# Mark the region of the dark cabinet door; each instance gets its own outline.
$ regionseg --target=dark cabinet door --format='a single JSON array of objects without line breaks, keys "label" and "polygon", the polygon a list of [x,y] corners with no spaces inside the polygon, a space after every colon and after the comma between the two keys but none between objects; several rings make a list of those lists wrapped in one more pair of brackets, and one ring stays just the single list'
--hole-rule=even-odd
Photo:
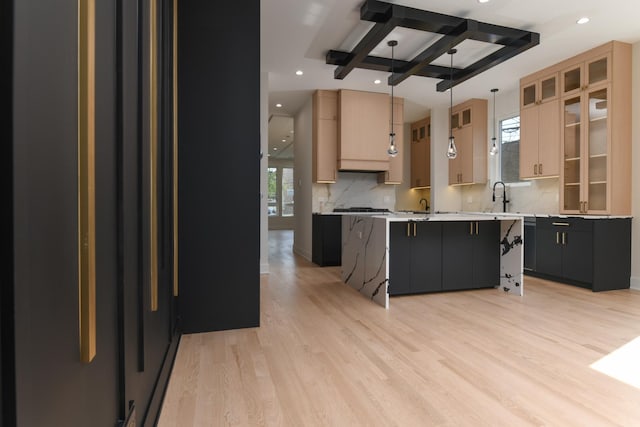
[{"label": "dark cabinet door", "polygon": [[406,294],[411,292],[411,273],[412,233],[411,224],[407,222],[391,222],[389,225],[389,280],[388,291],[389,295],[397,295]]},{"label": "dark cabinet door", "polygon": [[500,269],[500,223],[497,221],[477,221],[473,226],[476,234],[473,237],[473,288],[495,287],[499,285]]},{"label": "dark cabinet door", "polygon": [[442,290],[451,290],[468,289],[473,287],[473,244],[474,222],[462,221],[457,221],[453,222],[444,222],[442,226]]},{"label": "dark cabinet door", "polygon": [[546,218],[539,218],[536,227],[536,272],[539,273],[558,277],[562,277],[562,261],[561,230],[557,230],[557,227],[552,226],[550,220]]},{"label": "dark cabinet door", "polygon": [[563,277],[567,279],[591,284],[593,280],[593,233],[589,231],[566,231],[564,237],[563,242]]},{"label": "dark cabinet door", "polygon": [[442,290],[442,246],[441,223],[418,222],[411,225],[411,227],[416,227],[416,231],[415,235],[412,239],[411,262],[411,288],[412,292],[432,292]]}]

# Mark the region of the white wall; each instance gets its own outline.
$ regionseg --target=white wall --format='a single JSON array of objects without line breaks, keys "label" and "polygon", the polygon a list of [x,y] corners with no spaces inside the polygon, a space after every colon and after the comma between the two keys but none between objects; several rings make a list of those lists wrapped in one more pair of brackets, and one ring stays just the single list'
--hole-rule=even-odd
[{"label": "white wall", "polygon": [[633,123],[632,136],[632,214],[634,218],[632,222],[632,256],[631,287],[640,290],[640,182],[640,42],[633,44],[632,75],[632,123]]},{"label": "white wall", "polygon": [[294,118],[294,178],[296,185],[294,195],[295,205],[294,203],[295,219],[293,252],[311,261],[312,235],[312,162],[312,100],[310,96],[304,106]]},{"label": "white wall", "polygon": [[260,149],[263,154],[260,163],[261,172],[260,175],[260,207],[261,211],[260,216],[260,274],[269,273],[268,246],[268,218],[267,211],[268,207],[267,198],[267,172],[268,158],[267,159],[268,148],[268,72],[261,72],[260,77],[260,135]]}]

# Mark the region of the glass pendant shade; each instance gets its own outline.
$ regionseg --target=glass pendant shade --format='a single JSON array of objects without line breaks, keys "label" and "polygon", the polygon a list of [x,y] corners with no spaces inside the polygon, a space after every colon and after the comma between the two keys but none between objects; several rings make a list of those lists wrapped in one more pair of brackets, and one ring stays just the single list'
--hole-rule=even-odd
[{"label": "glass pendant shade", "polygon": [[389,135],[389,146],[387,152],[390,157],[396,157],[398,153],[397,146],[396,148],[395,141],[395,133],[391,132]]},{"label": "glass pendant shade", "polygon": [[455,159],[457,155],[457,149],[455,145],[455,138],[452,136],[450,136],[447,151],[447,157],[451,160]]},{"label": "glass pendant shade", "polygon": [[498,152],[498,148],[495,137],[492,138],[492,144],[489,153],[493,156],[497,154]]}]

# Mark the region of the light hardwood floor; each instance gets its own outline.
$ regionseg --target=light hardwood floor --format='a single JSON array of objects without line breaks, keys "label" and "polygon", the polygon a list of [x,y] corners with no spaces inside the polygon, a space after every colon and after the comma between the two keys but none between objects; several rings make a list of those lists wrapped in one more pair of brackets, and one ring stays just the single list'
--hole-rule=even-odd
[{"label": "light hardwood floor", "polygon": [[[158,426],[360,426],[640,426],[640,390],[589,367],[593,363],[640,336],[640,292],[631,290],[597,293],[567,285],[526,278],[524,298],[491,289],[391,298],[389,311],[377,306],[341,282],[339,267],[320,268],[292,254],[290,232],[269,232],[271,274],[261,278],[261,326],[257,328],[188,335],[182,337]],[[640,354],[635,355],[635,364],[640,364]]]}]

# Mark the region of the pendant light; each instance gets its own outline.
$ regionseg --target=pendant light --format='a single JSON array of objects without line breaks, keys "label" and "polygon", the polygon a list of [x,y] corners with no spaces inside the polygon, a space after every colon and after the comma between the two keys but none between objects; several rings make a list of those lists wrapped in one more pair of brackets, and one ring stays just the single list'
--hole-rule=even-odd
[{"label": "pendant light", "polygon": [[[387,152],[390,157],[396,157],[398,153],[397,147],[395,144],[395,133],[393,128],[394,124],[394,119],[393,115],[394,109],[394,99],[393,90],[394,86],[391,81],[391,118],[389,138],[389,146]],[[399,43],[395,40],[391,40],[387,43],[391,48],[391,77],[393,76],[394,70],[394,48]]]},{"label": "pendant light", "polygon": [[455,139],[453,135],[453,123],[451,119],[452,114],[453,100],[452,94],[453,82],[453,55],[458,51],[455,49],[450,49],[447,53],[451,55],[450,78],[450,89],[449,87],[450,95],[450,133],[448,146],[447,151],[447,157],[451,160],[455,159],[457,155],[457,150],[455,144]]},{"label": "pendant light", "polygon": [[490,155],[494,156],[498,153],[498,149],[496,135],[496,117],[495,110],[496,100],[495,102],[496,93],[499,89],[495,88],[490,90],[493,94],[493,134],[491,147],[489,153]]}]

